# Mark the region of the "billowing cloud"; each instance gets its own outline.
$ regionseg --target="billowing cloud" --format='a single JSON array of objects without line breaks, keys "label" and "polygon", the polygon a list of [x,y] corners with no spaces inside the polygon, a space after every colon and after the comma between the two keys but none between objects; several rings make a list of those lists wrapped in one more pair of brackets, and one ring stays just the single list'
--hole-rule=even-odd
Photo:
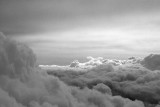
[{"label": "billowing cloud", "polygon": [[[0,107],[132,107],[130,106],[139,107],[144,107],[144,104],[140,101],[132,101],[126,98],[125,98],[118,96],[111,96],[111,91],[109,87],[101,84],[95,86],[94,90],[90,89],[86,87],[82,89],[81,89],[77,87],[69,86],[60,80],[56,77],[52,75],[49,75],[37,66],[36,62],[36,58],[31,49],[24,45],[16,42],[7,38],[1,34],[0,37],[0,73]],[[101,94],[103,93],[98,90],[105,90],[106,94]],[[81,75],[80,74],[79,75],[77,71],[77,76]],[[83,71],[82,74],[84,73]]]},{"label": "billowing cloud", "polygon": [[105,85],[101,83],[99,84],[98,84],[92,88],[99,91],[102,93],[106,93],[110,95],[112,95],[111,89],[106,85]]},{"label": "billowing cloud", "polygon": [[81,88],[81,89],[85,88],[94,89],[102,93],[108,93],[113,95],[118,95],[134,100],[139,100],[143,101],[146,107],[149,107],[149,104],[153,106],[159,103],[160,97],[160,95],[158,91],[160,88],[158,84],[160,83],[160,72],[158,69],[159,65],[159,55],[149,55],[143,59],[139,58],[132,57],[127,60],[115,60],[99,58],[94,58],[90,57],[88,62],[81,63],[75,60],[70,66],[66,66],[67,70],[63,69],[63,71],[61,67],[55,70],[56,67],[52,69],[47,70],[47,74],[54,75],[58,77],[67,84],[71,86],[75,86]]},{"label": "billowing cloud", "polygon": [[160,70],[160,55],[158,54],[150,54],[149,56],[145,57],[143,61],[142,60],[142,65],[143,65],[147,68],[153,70]]}]

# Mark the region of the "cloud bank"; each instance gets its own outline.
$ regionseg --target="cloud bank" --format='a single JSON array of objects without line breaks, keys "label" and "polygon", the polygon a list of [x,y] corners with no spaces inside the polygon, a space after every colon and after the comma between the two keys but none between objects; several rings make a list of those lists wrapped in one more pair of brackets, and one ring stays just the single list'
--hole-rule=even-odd
[{"label": "cloud bank", "polygon": [[[15,41],[11,40],[7,38],[2,34],[0,34],[0,107],[144,107],[144,104],[140,101],[136,100],[132,101],[126,98],[124,98],[120,96],[112,96],[112,93],[110,88],[104,84],[100,84],[96,85],[93,89],[90,89],[86,87],[82,89],[79,88],[74,86],[69,86],[62,81],[58,78],[52,75],[49,75],[37,66],[36,62],[36,58],[31,49],[24,45]],[[68,77],[70,74],[65,73]],[[79,72],[77,72],[77,76],[79,76]]]},{"label": "cloud bank", "polygon": [[159,61],[160,55],[155,54],[151,54],[143,59],[142,58],[138,58],[132,57],[127,60],[113,60],[101,58],[96,58],[88,57],[89,61],[83,63],[77,62],[79,61],[74,61],[69,65],[61,67],[59,66],[49,66],[47,67],[43,66],[39,66],[46,69],[48,74],[51,75],[57,76],[61,80],[70,86],[74,86],[78,87],[82,89],[88,88],[92,90],[96,90],[102,93],[106,93],[110,95],[116,96],[119,95],[123,97],[128,98],[132,100],[138,100],[142,101],[145,105],[147,107],[155,107],[155,105],[159,104],[160,98],[160,92],[159,94],[160,86],[159,88],[160,80],[160,73],[159,68],[160,64]]}]

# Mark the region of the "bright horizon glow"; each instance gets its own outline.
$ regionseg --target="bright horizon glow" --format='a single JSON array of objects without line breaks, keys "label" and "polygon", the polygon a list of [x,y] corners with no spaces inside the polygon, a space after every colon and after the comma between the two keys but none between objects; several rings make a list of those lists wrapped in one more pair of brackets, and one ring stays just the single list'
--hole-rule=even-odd
[{"label": "bright horizon glow", "polygon": [[[159,41],[155,40],[160,39],[160,38],[151,36],[153,32],[148,31],[148,33],[136,30],[127,30],[119,28],[112,29],[96,28],[89,29],[85,28],[86,29],[74,29],[70,31],[59,32],[53,33],[43,33],[34,35],[27,35],[22,37],[18,36],[17,38],[13,38],[21,42],[25,43],[31,47],[37,55],[38,57],[38,61],[42,64],[52,64],[57,62],[48,61],[44,62],[44,59],[48,57],[49,55],[48,60],[52,57],[53,59],[58,58],[63,58],[61,60],[65,59],[66,55],[68,56],[68,61],[64,62],[62,65],[69,63],[76,58],[80,58],[84,59],[88,56],[99,57],[99,56],[111,58],[126,59],[129,57],[134,56],[140,57],[145,56],[151,53],[155,53],[159,51],[158,48],[158,43],[160,45]],[[135,36],[133,35],[136,34]]]},{"label": "bright horizon glow", "polygon": [[154,53],[160,53],[160,48],[159,50],[160,42],[160,29],[160,16],[159,12],[160,8],[160,0],[66,0],[59,1],[57,0],[33,0],[13,0],[11,3],[7,0],[2,0],[0,3],[1,8],[0,11],[1,14],[0,21],[1,24],[0,29],[4,34],[9,36],[17,40],[26,44],[31,48],[32,48],[37,57],[39,64],[58,64],[62,65],[67,64],[71,62],[76,59],[80,60],[84,59],[88,56],[99,57],[111,58],[126,59],[133,56],[143,57],[149,54]]}]

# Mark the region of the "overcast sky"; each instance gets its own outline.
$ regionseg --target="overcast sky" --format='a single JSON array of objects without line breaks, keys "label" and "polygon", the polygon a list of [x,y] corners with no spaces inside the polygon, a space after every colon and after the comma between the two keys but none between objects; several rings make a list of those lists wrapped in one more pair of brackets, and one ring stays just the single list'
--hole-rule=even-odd
[{"label": "overcast sky", "polygon": [[33,49],[33,50],[37,55],[39,64],[59,64],[63,65],[68,63],[75,59],[79,59],[81,60],[88,56],[96,57],[100,56],[108,58],[115,58],[122,59],[126,58],[130,56],[143,56],[147,55],[151,53],[160,53],[160,11],[160,0],[0,0],[0,31],[6,35],[26,44]]}]

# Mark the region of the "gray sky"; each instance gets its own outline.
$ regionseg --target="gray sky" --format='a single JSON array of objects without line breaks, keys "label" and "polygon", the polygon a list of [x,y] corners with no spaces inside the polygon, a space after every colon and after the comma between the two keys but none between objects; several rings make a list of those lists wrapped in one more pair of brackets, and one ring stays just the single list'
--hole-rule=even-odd
[{"label": "gray sky", "polygon": [[99,56],[111,58],[117,58],[121,59],[126,58],[130,56],[142,56],[146,55],[150,53],[160,53],[159,44],[160,46],[160,0],[0,0],[0,31],[16,40],[20,41],[25,43],[31,47],[37,55],[40,64],[65,64],[69,62],[74,59],[82,59],[87,56],[91,56],[95,57]]}]

